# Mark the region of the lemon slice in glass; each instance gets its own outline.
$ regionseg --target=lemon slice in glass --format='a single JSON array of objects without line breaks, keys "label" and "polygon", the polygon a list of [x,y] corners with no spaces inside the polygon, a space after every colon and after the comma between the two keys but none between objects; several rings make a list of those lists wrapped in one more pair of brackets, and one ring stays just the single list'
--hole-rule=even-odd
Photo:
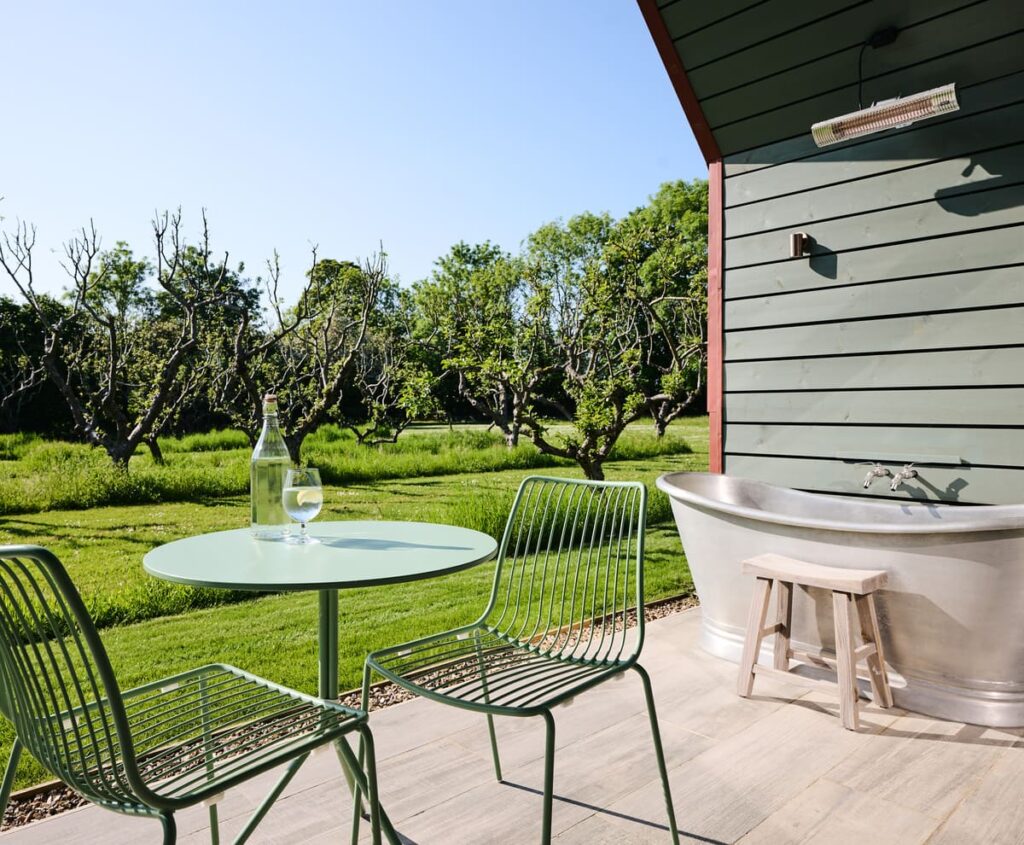
[{"label": "lemon slice in glass", "polygon": [[296,500],[297,505],[301,506],[308,505],[322,505],[323,499],[322,490],[317,488],[300,489],[297,493]]}]

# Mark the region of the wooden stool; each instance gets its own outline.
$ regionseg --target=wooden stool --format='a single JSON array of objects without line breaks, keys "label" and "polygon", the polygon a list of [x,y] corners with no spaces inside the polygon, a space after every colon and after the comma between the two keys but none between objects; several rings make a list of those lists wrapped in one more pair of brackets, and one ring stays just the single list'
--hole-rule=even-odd
[{"label": "wooden stool", "polygon": [[[755,675],[771,675],[789,682],[835,686],[831,683],[789,673],[790,658],[829,667],[837,672],[841,719],[844,727],[855,730],[859,727],[857,669],[858,662],[866,661],[875,702],[884,708],[892,707],[892,697],[885,669],[883,647],[879,632],[873,592],[887,583],[887,572],[879,570],[861,570],[837,568],[801,561],[774,554],[765,554],[742,562],[742,573],[757,576],[751,604],[738,681],[738,694],[743,697],[750,697]],[[793,584],[832,590],[836,651],[834,659],[819,653],[798,652],[790,649]],[[757,664],[763,637],[775,634],[773,668]],[[773,582],[778,582],[776,624],[765,627]],[[855,606],[863,645],[855,649],[851,606]]]}]

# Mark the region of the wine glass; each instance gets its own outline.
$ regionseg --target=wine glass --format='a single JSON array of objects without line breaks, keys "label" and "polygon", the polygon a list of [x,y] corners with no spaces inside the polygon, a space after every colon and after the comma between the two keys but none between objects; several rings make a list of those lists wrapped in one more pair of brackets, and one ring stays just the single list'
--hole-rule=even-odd
[{"label": "wine glass", "polygon": [[297,536],[293,534],[286,538],[287,542],[297,544],[316,544],[318,540],[309,536],[307,530],[307,523],[319,514],[323,503],[323,493],[319,472],[315,467],[288,469],[285,476],[283,491],[283,502],[285,510],[292,519],[300,523],[300,532]]}]

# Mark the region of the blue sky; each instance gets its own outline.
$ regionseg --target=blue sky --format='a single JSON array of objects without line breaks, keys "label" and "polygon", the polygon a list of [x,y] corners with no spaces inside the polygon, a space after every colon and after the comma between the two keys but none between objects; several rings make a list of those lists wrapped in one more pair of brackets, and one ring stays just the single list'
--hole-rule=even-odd
[{"label": "blue sky", "polygon": [[[56,251],[75,229],[93,218],[107,246],[122,238],[144,254],[151,252],[148,222],[154,209],[182,207],[188,233],[196,233],[201,208],[207,207],[215,247],[257,274],[276,247],[292,293],[307,263],[310,243],[318,243],[321,255],[346,259],[366,255],[383,240],[393,270],[408,284],[429,274],[434,260],[454,242],[492,240],[512,251],[541,222],[587,210],[625,214],[669,179],[705,176],[704,165],[634,0],[391,0],[384,2],[262,2],[177,0],[173,3],[39,1],[7,3],[0,45],[6,120],[0,139],[0,210],[5,228],[20,218],[38,225],[40,286],[54,291],[62,285]],[[13,294],[9,283],[0,279],[0,293]]]}]

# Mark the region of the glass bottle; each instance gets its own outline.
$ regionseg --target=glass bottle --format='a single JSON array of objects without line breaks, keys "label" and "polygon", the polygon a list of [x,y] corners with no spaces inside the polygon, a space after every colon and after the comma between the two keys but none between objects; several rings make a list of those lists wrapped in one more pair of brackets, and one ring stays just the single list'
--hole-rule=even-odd
[{"label": "glass bottle", "polygon": [[279,427],[277,412],[277,396],[268,392],[264,398],[263,410],[264,416],[263,428],[252,455],[250,470],[251,525],[253,536],[259,539],[271,539],[283,537],[291,524],[283,505],[283,487],[285,472],[291,465],[289,454]]}]

